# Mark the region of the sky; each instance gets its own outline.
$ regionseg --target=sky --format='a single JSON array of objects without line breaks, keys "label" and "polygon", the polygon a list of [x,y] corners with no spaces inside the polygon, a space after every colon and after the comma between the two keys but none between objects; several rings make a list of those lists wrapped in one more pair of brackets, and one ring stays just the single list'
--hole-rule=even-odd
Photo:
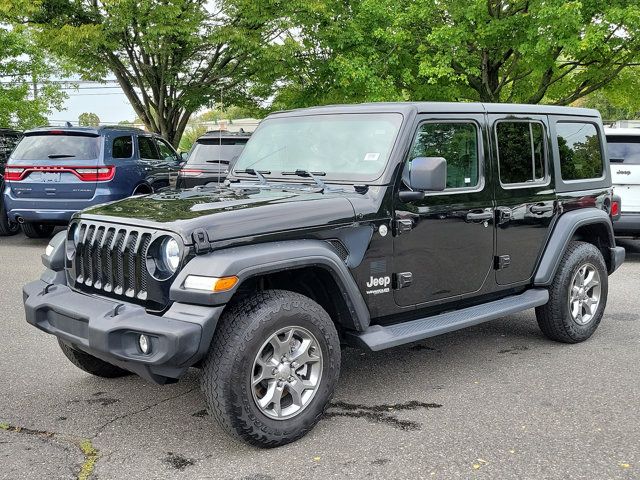
[{"label": "sky", "polygon": [[48,117],[51,124],[58,124],[69,121],[76,125],[80,114],[88,112],[97,114],[101,122],[106,124],[119,122],[125,120],[133,121],[136,116],[130,104],[121,89],[113,84],[103,85],[87,84],[83,84],[76,90],[73,89],[65,90],[69,97],[65,102],[62,111],[54,110]]}]

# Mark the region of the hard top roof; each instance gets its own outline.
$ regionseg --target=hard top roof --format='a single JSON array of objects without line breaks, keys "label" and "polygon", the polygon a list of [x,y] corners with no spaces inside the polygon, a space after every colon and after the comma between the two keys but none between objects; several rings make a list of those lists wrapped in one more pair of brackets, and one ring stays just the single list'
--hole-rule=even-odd
[{"label": "hard top roof", "polygon": [[640,128],[605,128],[605,134],[608,136],[640,136]]},{"label": "hard top roof", "polygon": [[523,114],[551,114],[555,115],[600,117],[599,111],[592,109],[560,106],[542,105],[495,103],[434,102],[381,102],[375,103],[332,105],[315,107],[285,111],[275,112],[269,116],[299,116],[313,114],[366,113],[408,113],[412,111],[416,113],[500,113]]}]

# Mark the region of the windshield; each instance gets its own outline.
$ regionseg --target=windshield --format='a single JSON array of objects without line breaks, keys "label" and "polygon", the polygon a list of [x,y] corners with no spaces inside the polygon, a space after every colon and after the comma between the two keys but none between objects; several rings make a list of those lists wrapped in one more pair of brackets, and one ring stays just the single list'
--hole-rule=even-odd
[{"label": "windshield", "polygon": [[608,136],[607,139],[609,157],[615,159],[622,159],[625,164],[640,164],[640,136],[616,136]]},{"label": "windshield", "polygon": [[267,172],[272,176],[277,176],[285,172],[301,170],[323,174],[323,180],[368,181],[376,180],[383,172],[402,122],[402,114],[339,114],[273,118],[265,120],[253,135],[234,167],[234,173],[250,169]]},{"label": "windshield", "polygon": [[238,158],[248,140],[249,139],[223,139],[221,146],[217,140],[200,142],[196,143],[189,154],[187,162],[190,165],[195,164],[218,163],[231,163]]},{"label": "windshield", "polygon": [[87,160],[92,160],[98,158],[100,137],[92,136],[67,135],[61,134],[41,134],[39,135],[29,135],[24,137],[17,146],[11,156],[11,161],[51,160],[62,159]]}]

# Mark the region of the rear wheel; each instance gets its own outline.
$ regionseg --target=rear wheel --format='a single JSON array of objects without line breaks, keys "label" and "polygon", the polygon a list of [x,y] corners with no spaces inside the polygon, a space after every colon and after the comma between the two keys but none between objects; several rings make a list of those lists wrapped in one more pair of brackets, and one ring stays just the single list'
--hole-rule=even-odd
[{"label": "rear wheel", "polygon": [[288,291],[272,290],[257,294],[236,305],[225,313],[216,332],[210,351],[203,365],[202,386],[210,411],[219,424],[235,438],[260,447],[275,447],[295,441],[311,430],[321,417],[331,398],[339,376],[340,362],[340,344],[336,329],[330,317],[317,303],[302,295]]},{"label": "rear wheel", "polygon": [[54,225],[43,224],[39,223],[25,223],[21,225],[26,236],[30,238],[45,238],[49,237],[52,233],[55,227]]},{"label": "rear wheel", "polygon": [[115,378],[130,375],[131,373],[127,371],[95,357],[87,353],[75,349],[58,339],[59,346],[66,357],[76,366],[82,370],[93,375],[106,378]]},{"label": "rear wheel", "polygon": [[20,230],[20,225],[16,222],[10,221],[6,213],[6,210],[1,197],[0,200],[0,236],[9,236],[17,234]]},{"label": "rear wheel", "polygon": [[553,282],[549,290],[550,298],[548,304],[536,308],[536,316],[540,327],[545,336],[553,340],[566,343],[577,343],[588,339],[596,330],[602,318],[606,304],[608,291],[608,276],[605,262],[600,250],[592,244],[583,242],[573,241],[569,245],[562,259]]}]

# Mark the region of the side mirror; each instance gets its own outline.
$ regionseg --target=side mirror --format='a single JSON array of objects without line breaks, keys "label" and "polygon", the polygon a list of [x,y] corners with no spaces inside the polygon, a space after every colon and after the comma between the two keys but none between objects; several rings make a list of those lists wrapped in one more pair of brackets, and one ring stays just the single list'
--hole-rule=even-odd
[{"label": "side mirror", "polygon": [[188,152],[180,152],[179,155],[179,161],[183,162],[187,162],[186,161],[188,157]]},{"label": "side mirror", "polygon": [[413,191],[400,192],[400,196],[401,200],[419,200],[424,198],[424,192],[433,191],[442,191],[446,189],[447,177],[447,164],[446,159],[439,157],[417,157],[407,164],[403,173],[403,180]]}]

